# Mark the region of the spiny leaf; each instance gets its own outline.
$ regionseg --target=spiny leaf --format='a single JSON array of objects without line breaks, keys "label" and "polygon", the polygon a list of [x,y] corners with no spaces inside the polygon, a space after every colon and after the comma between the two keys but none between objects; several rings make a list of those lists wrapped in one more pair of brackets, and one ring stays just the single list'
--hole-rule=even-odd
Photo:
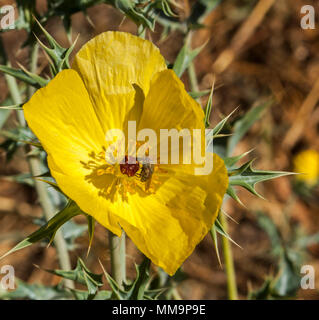
[{"label": "spiny leaf", "polygon": [[188,43],[185,43],[178,55],[176,59],[174,64],[173,69],[178,77],[181,77],[185,70],[188,68],[190,64],[193,60],[202,50],[206,44],[206,43],[203,45],[193,50],[190,49]]},{"label": "spiny leaf", "polygon": [[29,140],[29,133],[30,133],[27,128],[22,127],[18,127],[13,130],[10,131],[6,130],[0,130],[0,135],[1,135],[11,140],[21,143],[32,145],[38,148],[42,149],[42,145],[38,142]]},{"label": "spiny leaf", "polygon": [[213,153],[214,151],[214,139],[220,137],[219,133],[223,128],[230,117],[237,109],[236,107],[236,109],[232,111],[229,115],[222,120],[212,129],[206,129],[205,135],[206,143],[206,151],[209,152]]},{"label": "spiny leaf", "polygon": [[70,68],[69,59],[70,55],[73,50],[78,39],[78,36],[76,39],[73,43],[70,48],[64,48],[58,44],[54,38],[50,35],[40,23],[39,21],[35,19],[46,38],[48,42],[50,47],[48,47],[41,42],[38,38],[39,37],[35,36],[37,40],[41,46],[48,56],[51,61],[51,69],[54,76],[58,73],[64,69],[68,69]]},{"label": "spiny leaf", "polygon": [[132,291],[131,300],[143,300],[144,295],[146,292],[146,288],[150,278],[149,270],[151,262],[148,258],[145,258],[141,265],[137,266],[138,265],[135,266],[136,270],[136,279],[133,284],[133,286],[131,286],[135,289]]},{"label": "spiny leaf", "polygon": [[215,250],[218,260],[220,266],[222,267],[219,251],[218,244],[218,238],[216,229],[215,224],[214,224],[211,229],[210,232],[214,245]]},{"label": "spiny leaf", "polygon": [[177,15],[172,11],[169,1],[165,0],[162,0],[160,1],[161,7],[165,15],[169,17],[171,16],[172,17],[177,17]]},{"label": "spiny leaf", "polygon": [[227,154],[231,154],[237,144],[248,131],[251,127],[261,116],[264,110],[272,104],[272,101],[263,104],[259,106],[255,107],[250,110],[239,120],[235,122],[234,129],[233,128],[234,133],[232,137],[228,140],[227,150]]},{"label": "spiny leaf", "polygon": [[95,296],[97,292],[99,287],[103,286],[102,274],[95,274],[90,271],[85,265],[82,259],[78,258],[77,265],[75,269],[70,271],[61,270],[57,270],[43,269],[46,271],[55,275],[62,277],[62,278],[71,280],[86,286],[88,290],[88,298],[91,299]]},{"label": "spiny leaf", "polygon": [[295,174],[288,172],[272,171],[256,170],[252,168],[252,164],[253,160],[247,162],[240,167],[235,169],[228,170],[229,178],[229,186],[239,186],[243,187],[255,195],[259,197],[264,198],[255,190],[255,186],[257,183],[269,180],[288,175]]},{"label": "spiny leaf", "polygon": [[48,184],[53,187],[56,191],[62,194],[66,197],[67,197],[59,187],[56,182],[51,181],[36,177],[33,178],[36,179],[36,180],[44,182]]},{"label": "spiny leaf", "polygon": [[237,194],[235,189],[230,185],[228,185],[228,187],[226,191],[227,194],[237,202],[241,205],[245,207],[245,206],[239,198]]},{"label": "spiny leaf", "polygon": [[19,243],[13,248],[8,252],[1,257],[0,256],[0,260],[12,253],[13,253],[29,246],[36,242],[37,242],[43,239],[48,238],[52,241],[58,229],[65,223],[72,218],[77,215],[82,214],[82,212],[77,205],[73,201],[69,201],[65,208],[58,213],[42,227],[30,235],[25,239]]},{"label": "spiny leaf", "polygon": [[141,265],[135,265],[136,271],[136,278],[131,284],[123,283],[124,289],[120,287],[118,283],[107,273],[100,260],[99,262],[101,266],[107,280],[113,292],[115,298],[119,300],[141,300],[153,293],[147,290],[147,286],[150,280],[149,270],[151,261],[149,259],[145,258]]},{"label": "spiny leaf", "polygon": [[213,94],[214,90],[215,80],[214,80],[210,93],[209,98],[206,105],[205,110],[205,126],[207,129],[210,125],[210,118],[212,107],[212,102]]},{"label": "spiny leaf", "polygon": [[237,224],[239,224],[239,222],[238,222],[232,217],[228,214],[222,209],[220,210],[222,214],[223,214],[233,222]]},{"label": "spiny leaf", "polygon": [[222,130],[229,119],[238,108],[238,107],[236,108],[227,116],[218,123],[212,130],[212,134],[213,138],[217,136],[221,130]]},{"label": "spiny leaf", "polygon": [[225,164],[228,169],[232,169],[233,166],[240,160],[253,151],[255,149],[252,149],[240,155],[232,157],[227,157],[223,158],[223,160]]},{"label": "spiny leaf", "polygon": [[225,237],[230,241],[237,246],[242,249],[242,247],[233,240],[224,229],[222,225],[218,219],[216,219],[215,222],[214,227],[215,225],[216,231],[216,232]]},{"label": "spiny leaf", "polygon": [[12,76],[28,84],[29,85],[33,86],[38,89],[48,84],[49,80],[47,80],[37,75],[30,72],[27,72],[23,70],[13,68],[8,66],[0,65],[0,71],[7,74]]},{"label": "spiny leaf", "polygon": [[88,215],[87,214],[88,226],[89,240],[89,244],[87,254],[88,257],[92,244],[94,235],[95,225],[95,220],[92,216]]}]

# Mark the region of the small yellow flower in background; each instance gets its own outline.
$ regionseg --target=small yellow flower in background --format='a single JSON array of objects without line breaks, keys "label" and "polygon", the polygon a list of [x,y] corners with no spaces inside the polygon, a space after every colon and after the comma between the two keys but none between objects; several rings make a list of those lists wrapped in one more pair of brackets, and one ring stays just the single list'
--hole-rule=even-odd
[{"label": "small yellow flower in background", "polygon": [[63,192],[77,203],[79,207],[116,235],[120,236],[123,229],[140,250],[157,265],[163,268],[168,274],[173,275],[198,244],[209,231],[217,216],[228,185],[228,175],[223,161],[217,155],[213,155],[214,167],[210,175],[194,176],[194,165],[155,165],[151,182],[137,161],[135,164],[108,165],[105,159],[106,142],[105,137],[107,131],[116,128],[126,131],[128,120],[136,120],[139,129],[150,128],[157,132],[162,128],[168,129],[195,128],[204,130],[204,114],[199,104],[188,95],[183,84],[173,71],[167,69],[164,59],[157,48],[150,42],[129,34],[120,32],[106,32],[89,41],[77,54],[72,69],[62,71],[44,88],[37,91],[28,103],[24,105],[25,116],[29,126],[39,139],[48,155],[48,164],[52,175]]},{"label": "small yellow flower in background", "polygon": [[319,154],[317,151],[313,150],[307,150],[300,152],[294,159],[293,164],[294,162],[294,171],[301,174],[296,176],[296,180],[297,179],[304,182],[309,186],[313,186],[317,184],[319,180]]}]

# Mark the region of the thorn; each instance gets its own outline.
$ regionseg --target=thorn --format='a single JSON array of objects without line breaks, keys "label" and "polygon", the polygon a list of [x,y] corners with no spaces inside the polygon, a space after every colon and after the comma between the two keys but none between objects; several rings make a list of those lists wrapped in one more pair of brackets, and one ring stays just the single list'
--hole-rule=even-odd
[{"label": "thorn", "polygon": [[225,215],[225,216],[238,225],[240,223],[237,221],[223,210],[220,211]]}]

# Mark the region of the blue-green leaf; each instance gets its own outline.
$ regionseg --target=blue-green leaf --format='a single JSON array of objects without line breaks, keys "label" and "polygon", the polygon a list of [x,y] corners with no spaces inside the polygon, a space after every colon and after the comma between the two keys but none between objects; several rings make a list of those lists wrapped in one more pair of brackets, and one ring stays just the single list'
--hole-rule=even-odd
[{"label": "blue-green leaf", "polygon": [[194,59],[202,50],[206,44],[206,43],[200,47],[197,48],[193,50],[189,48],[189,47],[188,43],[185,43],[185,44],[182,48],[177,57],[174,64],[173,69],[178,77],[181,77],[184,72],[189,66],[190,64]]},{"label": "blue-green leaf", "polygon": [[243,187],[255,195],[262,198],[262,196],[256,191],[255,186],[257,183],[269,180],[288,175],[294,174],[295,173],[276,171],[256,170],[252,168],[252,164],[253,160],[247,162],[240,167],[235,169],[228,170],[229,178],[229,186],[239,186]]}]

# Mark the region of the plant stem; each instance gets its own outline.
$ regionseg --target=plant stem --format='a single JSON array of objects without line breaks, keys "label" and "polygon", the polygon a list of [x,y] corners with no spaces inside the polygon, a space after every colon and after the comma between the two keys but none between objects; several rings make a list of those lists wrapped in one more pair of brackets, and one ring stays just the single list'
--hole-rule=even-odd
[{"label": "plant stem", "polygon": [[[38,59],[39,45],[37,41],[31,48],[30,59],[30,72],[32,73],[36,73],[37,71],[37,63]],[[31,98],[35,91],[35,89],[33,86],[29,85],[28,88],[28,98]]]},{"label": "plant stem", "polygon": [[[191,90],[197,92],[199,91],[199,89],[196,72],[195,67],[193,61],[191,61],[188,68],[188,73],[190,84]],[[194,32],[190,31],[189,32],[186,38],[186,43],[191,49],[191,45],[193,33]]]},{"label": "plant stem", "polygon": [[[48,222],[53,217],[56,210],[52,203],[48,193],[46,183],[34,179],[35,186],[44,215]],[[58,230],[55,235],[54,242],[56,248],[60,266],[63,270],[71,270],[71,264],[69,255],[63,235],[61,230]],[[27,157],[27,159],[32,176],[37,176],[42,174],[41,165],[41,161],[34,151],[37,151],[32,147],[26,145],[25,150]],[[14,104],[21,104],[22,100],[19,88],[16,79],[10,75],[5,75],[9,91]],[[36,68],[36,63],[38,46],[36,44],[32,50],[31,59],[31,68],[33,68],[32,72],[34,72]],[[17,115],[20,126],[26,126],[26,122],[22,111],[18,111]],[[69,288],[74,288],[74,282],[70,280],[65,279],[64,282]],[[10,66],[10,62],[4,57],[7,66]],[[0,38],[0,46],[3,50],[2,42]],[[32,90],[28,90],[28,94],[32,94]]]},{"label": "plant stem", "polygon": [[[225,266],[227,278],[227,280],[228,296],[229,300],[238,300],[238,296],[235,271],[233,257],[232,253],[231,244],[229,240],[226,237],[222,236],[222,243],[223,253],[225,262]],[[228,223],[226,218],[224,214],[220,214],[220,221],[222,225],[225,232],[228,233]]]},{"label": "plant stem", "polygon": [[109,244],[111,263],[111,274],[113,278],[118,284],[121,288],[123,288],[123,284],[126,280],[126,258],[125,237],[125,233],[123,230],[121,237],[118,237],[111,232],[109,230]]}]

